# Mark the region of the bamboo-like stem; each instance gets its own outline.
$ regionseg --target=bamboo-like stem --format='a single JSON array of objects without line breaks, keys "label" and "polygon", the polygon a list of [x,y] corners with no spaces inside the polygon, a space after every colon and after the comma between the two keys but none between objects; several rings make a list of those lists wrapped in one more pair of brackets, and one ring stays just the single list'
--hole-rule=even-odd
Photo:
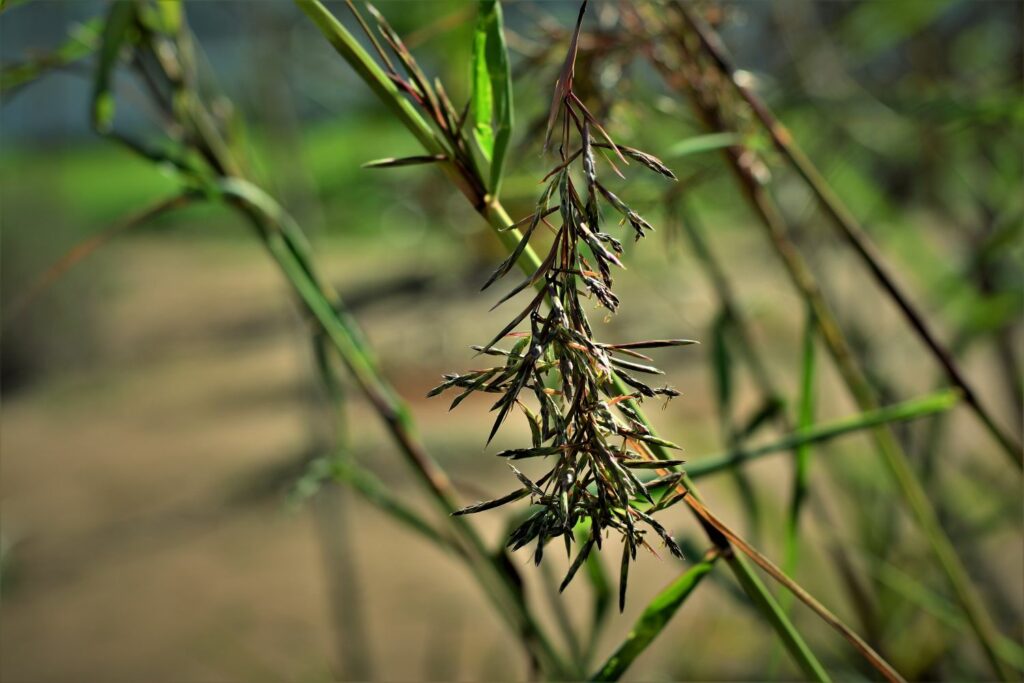
[{"label": "bamboo-like stem", "polygon": [[[812,309],[823,339],[851,395],[862,411],[875,410],[879,407],[873,389],[856,361],[836,319],[806,261],[788,234],[788,227],[775,202],[744,161],[744,147],[737,145],[724,150],[724,155],[745,196],[759,218],[794,285]],[[891,431],[883,425],[872,431],[876,446],[918,524],[928,541],[963,609],[994,672],[1003,680],[1011,675],[995,653],[996,627],[940,523],[924,489]],[[684,72],[673,68],[651,52],[651,61],[671,88],[684,94],[710,130],[723,133],[726,128],[719,116],[694,90],[694,83],[700,79],[693,56],[685,46],[685,36],[677,36],[676,44],[690,68]]]},{"label": "bamboo-like stem", "polygon": [[[444,152],[440,144],[421,117],[348,31],[318,0],[294,0],[314,22],[336,50],[432,155]],[[830,678],[771,594],[741,556],[732,552],[727,539],[706,525],[702,525],[712,541],[722,552],[743,588],[763,611],[804,673],[815,680],[826,681]],[[441,167],[496,232],[503,245],[510,251],[515,249],[521,239],[520,231],[508,228],[515,224],[497,198],[476,195],[454,164],[441,162]],[[540,261],[535,252],[527,245],[518,261],[519,267],[530,277],[540,266]],[[658,459],[670,459],[668,454],[661,446],[652,446],[652,450]],[[629,394],[631,389],[615,376],[615,385],[622,394]],[[655,432],[634,401],[634,409],[648,428]],[[682,482],[691,493],[696,495],[692,482],[684,475]]]},{"label": "bamboo-like stem", "polygon": [[990,412],[983,405],[950,351],[939,339],[924,316],[900,287],[879,251],[863,228],[796,142],[795,138],[753,91],[742,83],[720,38],[697,14],[681,2],[674,0],[674,6],[687,20],[694,33],[700,40],[705,52],[749,106],[770,136],[776,148],[804,180],[841,235],[860,257],[883,290],[892,298],[910,326],[940,364],[952,384],[960,388],[966,402],[1017,467],[1024,469],[1024,455],[1021,444],[1001,427]]}]

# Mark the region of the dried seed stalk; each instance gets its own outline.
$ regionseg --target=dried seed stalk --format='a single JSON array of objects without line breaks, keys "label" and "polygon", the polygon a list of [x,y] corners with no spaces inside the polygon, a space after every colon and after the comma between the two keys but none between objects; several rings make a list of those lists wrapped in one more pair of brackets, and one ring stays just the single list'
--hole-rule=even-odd
[{"label": "dried seed stalk", "polygon": [[[673,555],[682,556],[681,550],[666,530],[648,514],[657,504],[633,470],[652,466],[648,444],[678,448],[650,433],[626,400],[679,395],[673,388],[649,386],[637,374],[664,374],[658,369],[624,357],[651,360],[636,349],[686,345],[689,340],[659,340],[612,345],[596,341],[584,308],[588,298],[613,313],[620,303],[612,288],[612,267],[621,267],[622,244],[602,229],[601,203],[608,204],[633,230],[637,240],[652,229],[649,223],[598,180],[595,146],[610,150],[626,165],[628,156],[658,174],[675,179],[670,170],[653,155],[616,145],[573,91],[573,71],[584,2],[565,63],[557,81],[545,136],[545,149],[556,140],[559,162],[543,179],[546,184],[533,213],[520,222],[524,227],[520,244],[484,284],[485,289],[508,273],[526,248],[536,228],[549,215],[557,214],[554,241],[538,269],[499,301],[499,305],[532,285],[539,292],[488,344],[475,348],[482,354],[503,359],[499,365],[462,374],[450,374],[430,393],[435,396],[449,389],[461,389],[452,407],[475,391],[499,396],[491,409],[497,412],[488,443],[517,406],[531,427],[532,446],[499,452],[507,460],[545,459],[552,467],[535,482],[512,466],[522,486],[503,498],[470,506],[456,514],[478,512],[528,497],[538,510],[512,532],[507,545],[514,550],[535,542],[534,559],[539,565],[547,542],[561,536],[570,553],[576,525],[589,521],[590,532],[561,587],[565,588],[594,544],[600,548],[606,530],[615,530],[624,540],[620,595],[621,608],[629,565],[642,545],[652,550],[647,537],[651,530]],[[615,374],[634,391],[624,396],[615,387]],[[517,339],[508,351],[494,346],[507,337]],[[512,332],[525,321],[528,332]],[[604,141],[594,142],[594,130]]]}]

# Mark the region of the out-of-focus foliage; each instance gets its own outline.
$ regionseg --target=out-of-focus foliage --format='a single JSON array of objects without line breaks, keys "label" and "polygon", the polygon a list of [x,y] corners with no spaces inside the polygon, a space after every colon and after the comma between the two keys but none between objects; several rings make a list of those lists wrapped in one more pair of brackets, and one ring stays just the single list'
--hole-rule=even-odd
[{"label": "out-of-focus foliage", "polygon": [[[681,180],[672,188],[628,172],[630,204],[656,227],[663,249],[624,249],[620,316],[599,324],[615,339],[697,337],[703,350],[663,368],[684,394],[663,411],[651,400],[644,407],[666,438],[679,442],[712,507],[837,613],[908,678],[959,679],[991,675],[957,599],[867,439],[817,439],[928,415],[893,432],[996,625],[995,658],[1020,672],[1022,615],[1020,477],[952,392],[932,393],[948,383],[831,226],[828,217],[740,100],[728,101],[733,131],[713,131],[650,64],[631,3],[596,2],[581,36],[574,87],[613,137],[656,152]],[[266,271],[243,220],[221,206],[203,203],[132,231],[39,297],[29,313],[3,328],[4,442],[0,576],[5,612],[3,675],[21,679],[153,673],[129,654],[159,650],[160,670],[189,677],[207,626],[193,615],[145,625],[137,614],[160,611],[155,593],[174,594],[190,560],[168,540],[157,553],[120,533],[124,518],[186,504],[158,496],[169,481],[199,490],[230,462],[243,462],[232,474],[250,476],[252,444],[231,440],[242,433],[263,434],[269,411],[307,422],[311,378],[265,411],[227,388],[247,380],[262,388],[285,371],[257,350],[294,347],[295,316],[268,317],[282,286],[252,289]],[[861,224],[1007,431],[1020,436],[1024,201],[1024,9],[1013,1],[792,2],[706,4],[698,8],[735,56],[743,82],[764,99]],[[194,29],[198,84],[218,125],[231,132],[257,191],[276,198],[302,226],[372,340],[385,375],[412,405],[428,444],[467,501],[491,498],[502,489],[500,466],[480,453],[490,416],[471,399],[453,416],[417,402],[441,371],[467,364],[465,346],[502,325],[475,292],[506,254],[435,164],[366,171],[369,160],[411,158],[424,153],[291,3],[187,3],[181,18],[170,1],[146,19],[170,33]],[[0,114],[1,302],[6,310],[48,264],[119,218],[179,189],[179,172],[95,140],[90,125],[187,148],[189,133],[148,101],[146,69],[128,59],[139,36],[115,18],[133,3],[5,2],[0,27],[3,72]],[[380,564],[347,570],[335,559],[336,630],[371,634],[373,664],[381,678],[488,678],[490,662],[518,663],[516,640],[452,578],[465,551],[443,520],[426,517],[412,484],[389,465],[397,452],[354,387],[346,386],[352,451],[257,473],[317,507],[334,481],[362,495],[358,514],[325,522],[325,537]],[[678,533],[690,564],[645,559],[630,571],[632,614],[614,617],[608,575],[619,564],[590,555],[553,618],[578,675],[693,678],[790,678],[802,674],[782,653],[763,615],[693,540],[703,533],[676,505],[666,528]],[[549,160],[536,155],[579,4],[434,1],[379,5],[427,74],[440,77],[457,111],[468,113],[488,185],[516,220],[531,213]],[[292,551],[303,532],[260,524],[248,541],[289,559],[238,601],[248,607],[209,629],[240,652],[214,657],[217,674],[237,675],[270,651],[289,675],[314,660],[314,676],[330,676],[324,624],[309,625],[322,606],[294,594],[272,606],[265,583],[317,565]],[[856,416],[800,298],[796,297],[722,155],[742,146],[752,176],[769,188],[792,238],[810,264],[872,386],[891,411]],[[171,407],[130,420],[178,382],[131,384],[123,367],[153,378],[188,355],[198,357],[190,385],[211,387],[197,411],[224,431],[159,433],[170,452],[203,455],[203,462],[151,457],[154,424],[191,424]],[[837,678],[878,675],[806,610],[780,602],[815,654]],[[103,548],[117,548],[146,569],[134,578],[145,585],[169,556],[175,569],[156,590],[136,591],[130,582],[108,589],[142,611],[109,611],[98,586],[115,574]],[[330,440],[290,426],[265,437],[297,453]],[[202,557],[226,557],[233,586],[242,563],[229,542]],[[109,632],[123,645],[102,663],[89,654]],[[282,634],[298,633],[317,650],[281,652]],[[401,642],[420,642],[430,632],[423,661],[406,662]],[[435,633],[438,613],[469,624],[456,635]],[[513,562],[531,598],[543,590],[543,579]],[[69,453],[58,467],[31,469],[50,452]],[[353,609],[347,590],[367,594],[368,617]],[[61,613],[76,627],[39,629]],[[389,542],[404,527],[416,537],[407,544]],[[54,567],[81,567],[91,584]],[[210,566],[197,583],[225,580]],[[111,435],[90,448],[90,428]],[[330,7],[357,34],[342,4]],[[238,501],[234,485],[216,500]],[[762,459],[787,445],[797,452]]]}]

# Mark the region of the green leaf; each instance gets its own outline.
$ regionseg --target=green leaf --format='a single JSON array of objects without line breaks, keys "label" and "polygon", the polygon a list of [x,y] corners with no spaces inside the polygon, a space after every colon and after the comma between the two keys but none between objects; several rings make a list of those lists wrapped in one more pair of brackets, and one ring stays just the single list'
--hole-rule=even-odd
[{"label": "green leaf", "polygon": [[474,36],[472,64],[471,94],[472,110],[474,121],[474,134],[478,145],[486,160],[491,161],[493,155],[494,139],[494,131],[492,123],[493,105],[493,90],[487,68],[486,57],[486,45],[487,37],[485,16],[482,10]]},{"label": "green leaf", "polygon": [[706,574],[710,572],[719,557],[718,552],[711,552],[661,591],[649,604],[637,621],[627,637],[591,679],[597,681],[616,681],[662,631],[683,603],[692,593]]},{"label": "green leaf", "polygon": [[623,553],[620,566],[619,591],[619,609],[620,613],[624,610],[628,581],[628,575],[630,559],[631,555],[629,542],[623,542]]},{"label": "green leaf", "polygon": [[471,99],[474,124],[474,136],[483,156],[491,163],[490,188],[492,196],[497,196],[500,190],[504,161],[510,140],[513,121],[512,85],[507,47],[504,37],[501,5],[495,0],[481,0],[474,34],[471,81]]},{"label": "green leaf", "polygon": [[95,77],[92,104],[92,122],[97,131],[104,133],[108,132],[112,126],[115,110],[115,103],[112,91],[113,77],[121,51],[133,22],[135,11],[134,5],[128,0],[119,0],[110,7],[101,38],[100,52]]},{"label": "green leaf", "polygon": [[387,168],[434,163],[447,160],[446,156],[442,154],[436,155],[417,155],[400,158],[386,158],[370,161],[363,164],[361,168]]},{"label": "green leaf", "polygon": [[[786,529],[784,559],[784,571],[792,576],[798,560],[799,536],[799,519],[807,491],[807,484],[810,459],[810,446],[807,442],[796,446],[794,450],[794,467],[791,499]],[[816,371],[815,354],[815,336],[816,324],[813,311],[808,308],[803,338],[801,372],[801,386],[798,406],[797,427],[798,431],[806,431],[814,425],[815,401],[814,383]]]}]

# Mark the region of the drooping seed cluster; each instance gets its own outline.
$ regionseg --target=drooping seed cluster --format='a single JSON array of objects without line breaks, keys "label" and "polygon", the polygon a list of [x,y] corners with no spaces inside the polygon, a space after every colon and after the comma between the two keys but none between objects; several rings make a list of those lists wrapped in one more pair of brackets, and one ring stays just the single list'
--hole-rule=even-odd
[{"label": "drooping seed cluster", "polygon": [[[607,529],[617,531],[624,539],[622,591],[629,563],[642,545],[652,549],[646,535],[652,530],[675,556],[682,553],[669,532],[650,515],[682,498],[672,492],[681,474],[670,474],[644,484],[635,470],[674,467],[682,461],[653,460],[649,446],[677,448],[652,434],[634,408],[633,401],[679,395],[673,388],[651,386],[638,376],[662,374],[640,350],[689,344],[688,340],[659,340],[610,345],[596,341],[584,307],[594,302],[614,313],[620,302],[612,290],[612,268],[621,267],[622,243],[602,229],[602,204],[609,207],[631,226],[637,241],[653,228],[598,179],[597,158],[602,158],[621,177],[615,161],[628,165],[630,159],[674,181],[673,173],[653,155],[615,144],[571,87],[580,26],[578,22],[555,92],[548,119],[545,149],[556,131],[559,162],[545,177],[546,184],[533,213],[512,227],[523,228],[519,245],[485,283],[485,289],[511,271],[541,225],[554,234],[549,251],[536,270],[511,290],[498,304],[531,287],[537,291],[530,301],[487,345],[474,347],[479,353],[500,359],[493,367],[448,376],[430,395],[460,389],[452,408],[474,392],[497,395],[496,416],[488,442],[513,410],[521,412],[533,433],[531,446],[501,451],[522,486],[504,497],[468,506],[455,514],[475,513],[528,497],[537,510],[512,532],[507,545],[514,550],[535,542],[534,559],[539,564],[547,542],[561,536],[569,553],[576,533],[586,533],[581,548],[561,586],[564,590],[595,545],[600,548]],[[535,458],[552,464],[544,475],[532,481],[511,462]],[[507,349],[496,346],[507,339],[512,345]]]}]

